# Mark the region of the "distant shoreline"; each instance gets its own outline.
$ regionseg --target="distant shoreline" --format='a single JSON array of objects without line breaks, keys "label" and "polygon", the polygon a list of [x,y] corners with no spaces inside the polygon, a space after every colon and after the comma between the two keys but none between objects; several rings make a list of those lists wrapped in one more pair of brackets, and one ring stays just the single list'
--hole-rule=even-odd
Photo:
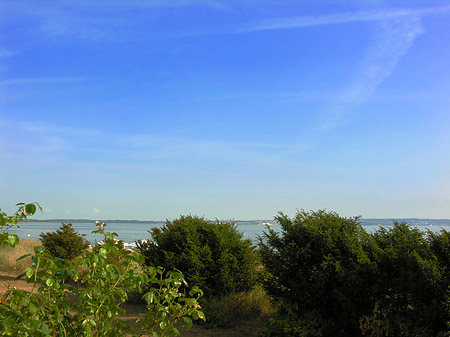
[{"label": "distant shoreline", "polygon": [[[381,223],[392,222],[392,221],[405,222],[412,225],[421,226],[431,225],[427,222],[433,222],[431,223],[439,222],[450,226],[450,219],[417,218],[360,218],[361,225],[376,225],[381,222]],[[36,219],[26,219],[23,223],[33,222],[42,223],[62,223],[60,222],[69,223],[87,223],[91,222],[93,223],[97,220],[91,219],[42,219],[44,220]],[[147,224],[157,224],[166,223],[168,220],[101,220],[107,223],[124,223]],[[233,221],[242,225],[246,224],[253,225],[258,224],[263,225],[266,223],[273,225],[279,224],[274,220],[258,219],[256,220],[220,220],[223,221]]]}]

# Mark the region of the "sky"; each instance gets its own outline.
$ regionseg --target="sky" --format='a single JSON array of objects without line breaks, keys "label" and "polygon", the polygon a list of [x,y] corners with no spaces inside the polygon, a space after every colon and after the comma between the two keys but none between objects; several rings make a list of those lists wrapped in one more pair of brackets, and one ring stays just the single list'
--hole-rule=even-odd
[{"label": "sky", "polygon": [[177,0],[110,0],[20,1],[1,0],[0,5],[0,208],[11,214],[16,203],[38,201],[45,210],[36,219],[63,218],[161,220],[192,214],[213,219],[272,219],[280,211],[293,217],[297,209],[334,211],[345,217],[360,216],[367,218],[450,218],[450,23],[450,1],[399,1]]}]

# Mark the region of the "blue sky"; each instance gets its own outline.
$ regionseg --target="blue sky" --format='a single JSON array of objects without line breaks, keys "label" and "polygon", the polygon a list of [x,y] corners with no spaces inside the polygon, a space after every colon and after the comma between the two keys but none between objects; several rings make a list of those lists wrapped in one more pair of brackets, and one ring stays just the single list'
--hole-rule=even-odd
[{"label": "blue sky", "polygon": [[206,1],[118,1],[3,1],[0,7],[0,207],[11,213],[16,202],[39,201],[46,211],[35,218],[145,219],[164,220],[188,213],[222,219],[271,219],[280,210],[292,216],[298,208],[333,210],[344,216],[450,218],[450,2],[446,1]]}]

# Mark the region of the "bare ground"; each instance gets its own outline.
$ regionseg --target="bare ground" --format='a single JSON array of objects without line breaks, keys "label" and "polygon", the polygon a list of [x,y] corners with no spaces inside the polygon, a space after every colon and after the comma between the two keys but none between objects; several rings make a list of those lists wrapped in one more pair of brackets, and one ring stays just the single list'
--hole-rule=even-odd
[{"label": "bare ground", "polygon": [[33,287],[33,285],[32,284],[28,284],[25,280],[22,279],[18,280],[14,279],[21,273],[17,272],[0,272],[0,294],[5,293],[7,290],[9,285],[18,289],[29,291],[31,291]]},{"label": "bare ground", "polygon": [[[194,325],[191,329],[187,330],[179,328],[182,337],[239,337],[243,336],[248,337],[257,337],[257,333],[260,322],[260,318],[253,320],[248,320],[244,322],[240,322],[238,325],[228,329],[207,329],[198,325]],[[8,285],[22,290],[31,291],[34,285],[28,283],[22,279],[18,280],[14,279],[19,275],[19,272],[13,271],[8,272],[0,272],[0,296],[7,291]],[[145,306],[139,305],[126,304],[123,308],[127,311],[127,315],[123,318],[127,320],[132,324],[137,320],[139,313],[143,313],[145,310]]]}]

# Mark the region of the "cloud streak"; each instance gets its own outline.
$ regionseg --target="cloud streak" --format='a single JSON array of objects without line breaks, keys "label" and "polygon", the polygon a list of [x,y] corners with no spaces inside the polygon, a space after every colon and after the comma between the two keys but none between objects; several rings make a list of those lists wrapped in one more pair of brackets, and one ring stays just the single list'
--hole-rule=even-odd
[{"label": "cloud streak", "polygon": [[[174,162],[181,161],[189,165],[198,161],[210,164],[215,163],[249,163],[256,162],[260,163],[282,158],[284,154],[292,151],[298,146],[290,144],[276,144],[265,142],[249,142],[222,140],[199,140],[189,135],[171,134],[105,134],[99,130],[70,128],[47,124],[23,122],[0,119],[0,125],[6,130],[15,130],[2,135],[4,141],[0,142],[0,153],[11,165],[18,165],[25,170],[47,168],[62,165],[73,167],[86,167],[92,169],[96,164],[103,163],[108,170],[148,167],[171,167]],[[22,134],[19,139],[14,134]],[[129,163],[124,167],[123,162]]]},{"label": "cloud streak", "polygon": [[[360,63],[353,76],[352,80],[344,86],[328,108],[325,116],[316,130],[324,132],[344,124],[355,109],[369,100],[380,84],[393,74],[398,63],[412,46],[416,38],[425,32],[420,18],[425,15],[431,15],[442,14],[450,12],[450,6],[433,7],[416,9],[406,8],[397,8],[369,11],[349,12],[318,16],[287,17],[256,22],[245,25],[229,30],[225,29],[218,34],[229,34],[254,33],[266,31],[352,23],[368,23],[374,26],[374,34],[370,39],[369,47],[364,58]],[[186,36],[193,35],[206,35],[212,32],[187,33]]]},{"label": "cloud streak", "polygon": [[258,23],[254,23],[237,29],[236,33],[252,32],[270,30],[307,27],[358,22],[376,22],[388,20],[394,20],[427,14],[434,14],[450,11],[450,6],[441,6],[443,7],[438,7],[422,9],[398,9],[378,11],[374,11],[350,12],[319,16],[310,16],[294,17],[266,20]]},{"label": "cloud streak", "polygon": [[421,21],[423,15],[431,14],[446,13],[450,11],[450,6],[416,9],[396,9],[373,11],[351,12],[319,16],[292,17],[273,20],[268,20],[237,29],[236,33],[247,33],[273,30],[341,24],[360,22],[366,22],[374,25],[374,34],[371,38],[369,47],[364,58],[355,72],[352,80],[342,88],[341,92],[330,105],[321,124],[317,129],[324,132],[344,124],[356,108],[369,100],[381,83],[391,76],[400,60],[412,46],[415,39],[425,31]]},{"label": "cloud streak", "polygon": [[3,58],[12,57],[16,55],[17,53],[12,50],[5,48],[0,48],[0,59]]},{"label": "cloud streak", "polygon": [[368,101],[382,82],[392,75],[399,61],[408,51],[412,46],[416,38],[425,32],[419,15],[415,13],[408,15],[390,17],[375,23],[375,32],[365,56],[356,72],[352,81],[344,87],[341,94],[336,98],[329,110],[333,112],[327,116],[327,120],[321,125],[320,129],[327,130],[336,127],[345,122],[349,115],[359,106]]},{"label": "cloud streak", "polygon": [[83,82],[93,80],[86,77],[37,77],[35,78],[17,78],[5,80],[0,81],[0,86],[13,85],[20,85],[49,84],[70,83],[79,82]]}]

